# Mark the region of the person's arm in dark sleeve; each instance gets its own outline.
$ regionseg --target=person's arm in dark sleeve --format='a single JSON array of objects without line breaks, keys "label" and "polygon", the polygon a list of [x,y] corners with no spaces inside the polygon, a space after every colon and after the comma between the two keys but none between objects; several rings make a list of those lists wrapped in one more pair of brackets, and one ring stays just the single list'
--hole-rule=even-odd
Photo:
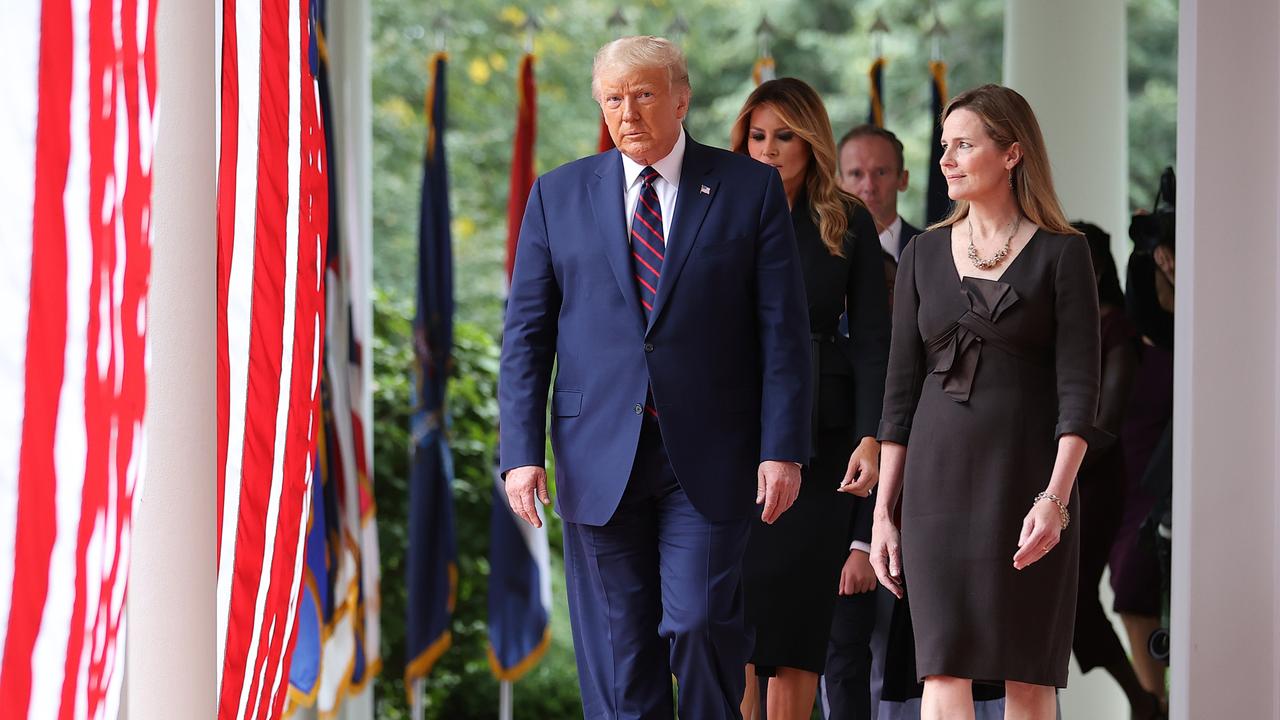
[{"label": "person's arm in dark sleeve", "polygon": [[892,317],[892,333],[881,420],[877,436],[880,441],[907,445],[912,423],[924,379],[926,358],[923,341],[919,333],[918,319],[919,299],[915,274],[915,256],[921,245],[917,238],[908,244],[901,257],[896,278]]},{"label": "person's arm in dark sleeve", "polygon": [[810,325],[803,277],[790,212],[777,172],[770,173],[761,210],[756,258],[757,318],[762,374],[760,461],[790,461],[803,464],[809,461],[812,390],[810,359]]},{"label": "person's arm in dark sleeve", "polygon": [[1100,365],[1100,335],[1099,306],[1095,279],[1087,243],[1082,236],[1072,236],[1067,239],[1057,264],[1054,281],[1056,333],[1054,350],[1058,403],[1058,421],[1055,430],[1055,439],[1067,435],[1078,435],[1088,443],[1106,441],[1110,435],[1097,429]]},{"label": "person's arm in dark sleeve", "polygon": [[546,404],[557,341],[557,322],[561,301],[561,291],[553,269],[539,179],[532,188],[520,232],[505,318],[500,366],[498,394],[500,413],[500,466],[503,474],[516,467],[545,465]]}]

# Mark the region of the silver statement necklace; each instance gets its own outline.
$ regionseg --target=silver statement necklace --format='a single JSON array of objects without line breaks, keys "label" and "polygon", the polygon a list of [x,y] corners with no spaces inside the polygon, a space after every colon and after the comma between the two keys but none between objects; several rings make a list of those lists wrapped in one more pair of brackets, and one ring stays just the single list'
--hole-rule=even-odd
[{"label": "silver statement necklace", "polygon": [[972,228],[971,215],[966,218],[969,238],[968,245],[968,257],[974,267],[980,270],[989,270],[997,267],[1005,260],[1009,253],[1012,240],[1020,228],[1022,213],[1018,213],[1010,224],[1011,229],[1002,247],[989,259],[981,258],[973,241],[974,234]]}]

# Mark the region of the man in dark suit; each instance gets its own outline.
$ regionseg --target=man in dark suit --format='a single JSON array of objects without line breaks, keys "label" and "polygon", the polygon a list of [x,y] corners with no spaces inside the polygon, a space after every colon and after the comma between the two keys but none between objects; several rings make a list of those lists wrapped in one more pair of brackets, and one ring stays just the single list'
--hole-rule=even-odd
[{"label": "man in dark suit", "polygon": [[[842,570],[822,689],[826,716],[832,720],[866,720],[873,716],[872,707],[878,703],[883,682],[887,639],[894,598],[887,590],[877,591],[877,582],[869,561],[872,501],[859,498],[855,503],[849,555]],[[880,242],[885,255],[887,285],[891,296],[897,260],[909,241],[922,231],[908,224],[898,213],[898,194],[908,188],[909,174],[904,165],[903,145],[893,132],[867,123],[850,129],[838,143],[840,186],[858,197],[869,207],[880,233]]]},{"label": "man in dark suit", "polygon": [[592,87],[617,149],[570,163],[543,175],[533,186],[523,221],[507,309],[499,386],[502,467],[508,499],[514,512],[539,527],[537,502],[548,503],[544,455],[547,391],[555,365],[550,429],[557,470],[556,510],[563,517],[567,586],[584,713],[587,718],[672,718],[671,674],[678,681],[680,717],[703,719],[738,718],[751,640],[744,625],[740,566],[755,502],[765,522],[773,522],[796,498],[810,439],[809,325],[803,284],[788,206],[777,171],[756,161],[695,143],[681,127],[691,97],[686,64],[678,48],[661,38],[631,37],[610,42],[596,55]]},{"label": "man in dark suit", "polygon": [[898,194],[906,190],[909,183],[909,174],[904,165],[903,145],[891,131],[869,124],[864,124],[853,128],[841,138],[838,148],[839,158],[840,186],[846,191],[860,198],[869,208],[876,222],[883,249],[897,261],[909,241],[922,231],[907,223],[898,214]]}]

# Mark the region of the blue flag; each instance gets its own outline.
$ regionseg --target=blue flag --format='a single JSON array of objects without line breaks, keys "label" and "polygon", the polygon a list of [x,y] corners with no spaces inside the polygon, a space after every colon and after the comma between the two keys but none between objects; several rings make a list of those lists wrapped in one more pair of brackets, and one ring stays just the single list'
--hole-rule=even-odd
[{"label": "blue flag", "polygon": [[320,466],[324,440],[320,435],[317,450],[313,457],[312,504],[305,547],[305,567],[304,582],[298,608],[298,626],[294,641],[295,645],[289,670],[289,705],[313,706],[319,690],[323,636],[327,618],[331,617],[332,607],[331,585],[328,574],[324,488],[324,474]]},{"label": "blue flag", "polygon": [[426,101],[427,129],[419,234],[419,258],[416,317],[414,322],[415,378],[415,407],[412,419],[413,456],[409,498],[408,596],[406,690],[411,693],[414,680],[425,677],[451,642],[450,623],[456,595],[457,573],[452,498],[452,463],[446,437],[447,421],[446,390],[451,361],[454,307],[449,203],[444,136],[447,56],[439,52],[430,59],[430,75]]},{"label": "blue flag", "polygon": [[491,518],[490,570],[488,591],[489,659],[491,670],[497,679],[514,682],[535,666],[550,644],[551,585],[550,578],[550,558],[545,516],[541,507],[536,508],[543,519],[543,528],[534,528],[511,512],[503,487],[503,482],[495,471]]},{"label": "blue flag", "polygon": [[886,59],[882,56],[875,59],[869,71],[869,106],[867,123],[883,129],[884,125],[883,86],[883,73]]},{"label": "blue flag", "polygon": [[930,225],[943,219],[950,211],[951,205],[945,177],[940,167],[942,154],[941,141],[941,114],[947,101],[946,73],[947,69],[946,64],[940,60],[934,60],[929,63],[931,85],[933,124],[931,159],[926,197],[925,224]]}]

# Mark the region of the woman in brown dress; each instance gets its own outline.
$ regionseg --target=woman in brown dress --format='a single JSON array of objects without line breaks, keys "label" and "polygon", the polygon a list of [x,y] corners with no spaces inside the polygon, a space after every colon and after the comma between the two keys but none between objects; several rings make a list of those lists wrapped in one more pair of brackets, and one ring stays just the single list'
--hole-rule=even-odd
[{"label": "woman in brown dress", "polygon": [[[910,244],[902,256],[894,299],[891,355],[879,438],[882,442],[880,491],[873,524],[872,561],[880,581],[898,596],[910,590],[918,675],[924,680],[923,719],[973,718],[972,682],[1005,683],[1007,718],[1054,719],[1056,687],[1066,687],[1077,586],[1079,534],[1070,517],[1078,508],[1075,476],[1095,429],[1099,371],[1099,310],[1088,244],[1066,221],[1053,189],[1046,149],[1035,116],[1023,96],[1007,88],[988,84],[956,96],[943,111],[942,167],[955,208],[949,216]],[[901,530],[892,520],[901,494]]]}]

